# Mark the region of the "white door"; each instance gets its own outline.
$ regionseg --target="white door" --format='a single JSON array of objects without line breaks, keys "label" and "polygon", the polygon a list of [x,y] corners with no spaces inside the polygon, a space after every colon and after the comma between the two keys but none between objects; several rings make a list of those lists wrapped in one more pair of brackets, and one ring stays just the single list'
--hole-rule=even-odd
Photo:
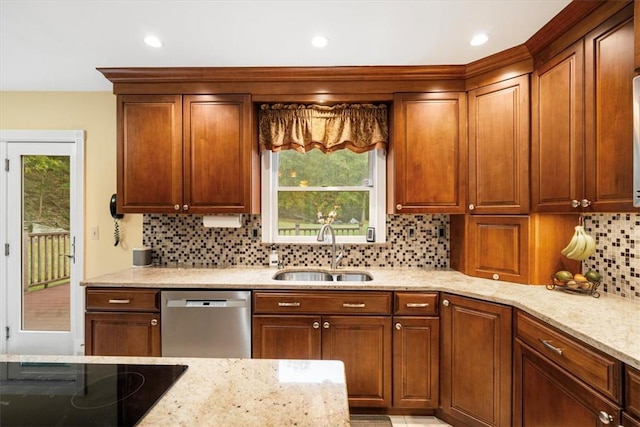
[{"label": "white door", "polygon": [[82,354],[84,304],[79,284],[83,271],[83,220],[83,131],[0,131],[0,151],[4,159],[4,168],[1,197],[3,201],[0,216],[4,249],[0,291],[2,312],[6,314],[2,320],[2,352],[13,354]]}]

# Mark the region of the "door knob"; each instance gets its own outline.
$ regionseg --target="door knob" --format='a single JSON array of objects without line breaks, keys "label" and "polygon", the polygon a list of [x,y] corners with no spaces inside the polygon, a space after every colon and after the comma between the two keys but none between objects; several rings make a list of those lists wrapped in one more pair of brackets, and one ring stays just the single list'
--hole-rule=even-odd
[{"label": "door knob", "polygon": [[469,207],[468,207],[470,211],[471,211],[475,210],[475,205],[473,204],[469,204]]},{"label": "door knob", "polygon": [[323,324],[323,328],[326,329],[328,329],[330,326],[329,322],[324,322]]},{"label": "door knob", "polygon": [[402,206],[401,204],[397,204],[396,207],[396,208],[398,211],[402,210]]},{"label": "door knob", "polygon": [[182,209],[184,210],[182,211],[186,211],[190,208],[189,207],[186,203],[185,205],[183,205]]},{"label": "door knob", "polygon": [[442,304],[446,307],[448,307],[450,304],[449,300],[445,299],[446,300],[443,300]]},{"label": "door knob", "polygon": [[320,323],[316,321],[317,322],[314,322],[312,326],[313,326],[314,329],[318,329],[320,327]]},{"label": "door knob", "polygon": [[576,208],[580,206],[580,202],[578,200],[574,199],[575,200],[571,200],[570,205],[571,203],[571,207]]},{"label": "door knob", "polygon": [[585,208],[591,205],[592,202],[591,201],[587,199],[583,199],[580,203],[581,207]]},{"label": "door knob", "polygon": [[402,328],[401,322],[400,324],[399,322],[395,324],[395,328],[398,330],[401,330]]},{"label": "door knob", "polygon": [[150,323],[152,326],[156,326],[158,324],[158,320],[156,319],[152,319]]},{"label": "door knob", "polygon": [[177,205],[174,205],[174,210],[178,211],[179,209],[180,211],[180,207],[179,204],[175,204]]}]

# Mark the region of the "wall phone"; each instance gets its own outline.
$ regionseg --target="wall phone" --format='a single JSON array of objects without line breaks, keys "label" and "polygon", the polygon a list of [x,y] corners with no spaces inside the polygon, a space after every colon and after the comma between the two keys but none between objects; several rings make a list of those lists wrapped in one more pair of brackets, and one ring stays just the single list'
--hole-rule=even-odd
[{"label": "wall phone", "polygon": [[118,246],[120,242],[119,221],[121,219],[124,217],[124,214],[117,213],[117,194],[112,194],[110,201],[110,211],[111,215],[114,220],[114,246]]}]

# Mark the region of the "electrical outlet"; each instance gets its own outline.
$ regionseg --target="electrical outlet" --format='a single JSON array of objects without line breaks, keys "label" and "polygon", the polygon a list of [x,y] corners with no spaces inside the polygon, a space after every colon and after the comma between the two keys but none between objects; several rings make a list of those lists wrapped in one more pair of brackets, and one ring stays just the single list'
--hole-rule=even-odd
[{"label": "electrical outlet", "polygon": [[416,233],[415,228],[411,227],[409,227],[407,231],[407,235],[409,239],[415,239],[416,235]]},{"label": "electrical outlet", "polygon": [[258,239],[259,237],[259,229],[257,228],[252,228],[251,235],[253,239]]},{"label": "electrical outlet", "polygon": [[99,240],[99,227],[95,226],[97,227],[92,227],[90,230],[90,236],[91,240]]},{"label": "electrical outlet", "polygon": [[438,230],[438,235],[440,238],[444,238],[445,236],[445,229],[444,227],[440,227]]}]

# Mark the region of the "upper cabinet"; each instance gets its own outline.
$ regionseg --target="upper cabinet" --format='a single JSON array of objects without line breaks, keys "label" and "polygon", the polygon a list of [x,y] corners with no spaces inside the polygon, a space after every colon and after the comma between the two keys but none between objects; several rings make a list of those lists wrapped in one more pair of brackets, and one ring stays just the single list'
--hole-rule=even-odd
[{"label": "upper cabinet", "polygon": [[394,176],[394,198],[393,203],[396,213],[464,213],[465,209],[467,151],[466,146],[466,99],[464,92],[450,92],[448,93],[403,93],[394,95],[394,137],[391,142],[392,158],[392,176]]},{"label": "upper cabinet", "polygon": [[529,213],[529,75],[521,76],[468,91],[469,159],[469,213],[474,214],[524,214]]},{"label": "upper cabinet", "polygon": [[118,192],[119,211],[129,213],[250,213],[251,187],[251,101],[248,95],[119,95],[118,100]]},{"label": "upper cabinet", "polygon": [[532,196],[533,210],[539,212],[632,211],[632,79],[634,75],[634,35],[632,7],[627,7],[606,21],[570,47],[538,68],[533,74],[532,107]]}]

